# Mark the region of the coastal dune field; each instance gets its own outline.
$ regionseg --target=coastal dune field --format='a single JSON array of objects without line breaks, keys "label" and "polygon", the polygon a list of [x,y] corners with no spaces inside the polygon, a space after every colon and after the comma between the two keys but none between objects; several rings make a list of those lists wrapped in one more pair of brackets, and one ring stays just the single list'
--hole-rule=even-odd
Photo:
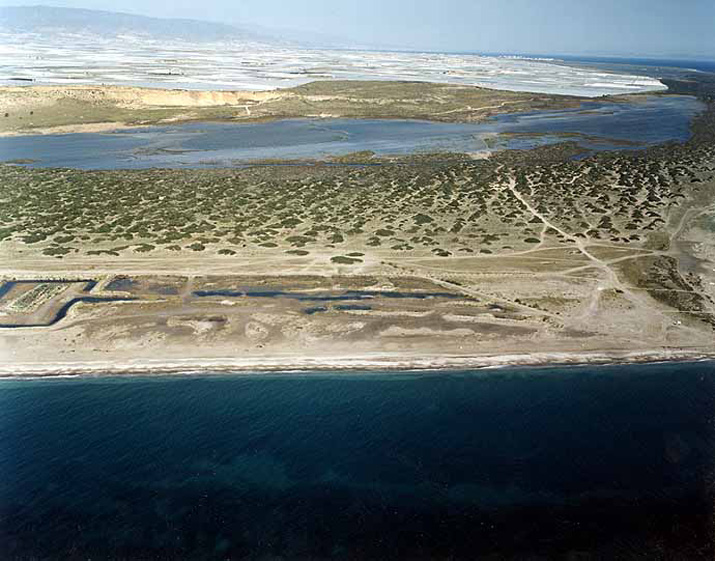
[{"label": "coastal dune field", "polygon": [[369,164],[343,165],[340,161],[203,170],[139,170],[87,171],[2,165],[0,170],[3,186],[1,243],[0,344],[5,374],[74,372],[95,368],[216,369],[382,366],[400,368],[628,359],[696,358],[714,355],[715,290],[713,114],[711,109],[697,118],[689,142],[573,159],[582,150],[571,142],[527,151],[509,150],[478,160],[461,154],[417,155],[396,160],[369,156]]}]

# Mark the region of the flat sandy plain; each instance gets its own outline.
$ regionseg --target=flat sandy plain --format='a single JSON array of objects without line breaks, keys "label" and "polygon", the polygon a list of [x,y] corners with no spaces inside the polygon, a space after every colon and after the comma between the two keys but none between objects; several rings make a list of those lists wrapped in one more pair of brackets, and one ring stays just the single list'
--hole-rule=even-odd
[{"label": "flat sandy plain", "polygon": [[[526,152],[503,152],[483,161],[457,154],[416,157],[398,161],[357,154],[351,160],[371,166],[302,165],[213,170],[90,171],[29,169],[13,165],[1,165],[0,276],[7,282],[0,291],[1,375],[77,373],[203,371],[281,369],[416,368],[703,358],[715,356],[715,113],[712,107],[693,124],[694,138],[685,145],[669,145],[635,153],[605,153],[576,161],[569,159],[579,149],[570,143]],[[573,99],[516,94],[457,88],[458,98],[418,105],[401,83],[387,101],[371,100],[371,107],[388,107],[379,116],[404,118],[403,108],[434,112],[434,104],[448,104],[449,120],[471,119],[477,113],[458,96],[495,96],[496,112],[513,102],[572,105]],[[311,101],[311,113],[294,99],[270,116],[321,114],[342,106],[341,116],[368,116],[343,109],[359,107],[371,86],[358,83],[356,96]],[[34,119],[50,103],[41,95],[37,104],[20,107]],[[132,123],[146,119],[144,105],[125,108]],[[234,100],[220,110],[247,114]],[[166,111],[193,111],[196,107],[176,106]],[[70,95],[51,103],[77,103]],[[15,123],[3,130],[17,133]]]}]

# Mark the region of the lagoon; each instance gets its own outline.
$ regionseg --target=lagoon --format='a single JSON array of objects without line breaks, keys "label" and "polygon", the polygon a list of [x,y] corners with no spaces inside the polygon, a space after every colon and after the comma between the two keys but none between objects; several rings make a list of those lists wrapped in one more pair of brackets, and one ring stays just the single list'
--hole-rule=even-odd
[{"label": "lagoon", "polygon": [[[407,120],[314,119],[293,119],[259,123],[198,122],[138,129],[123,129],[108,133],[21,136],[0,138],[0,161],[34,160],[31,165],[38,167],[69,167],[85,169],[206,168],[242,165],[262,160],[313,160],[368,151],[384,156],[403,156],[411,154],[446,152],[487,153],[494,150],[529,148],[571,140],[576,141],[588,152],[605,150],[640,149],[669,141],[686,142],[690,136],[690,122],[705,106],[690,96],[644,96],[636,101],[620,103],[601,101],[585,102],[580,109],[501,115],[481,123],[447,123]],[[365,157],[356,157],[357,161],[364,162]]]}]

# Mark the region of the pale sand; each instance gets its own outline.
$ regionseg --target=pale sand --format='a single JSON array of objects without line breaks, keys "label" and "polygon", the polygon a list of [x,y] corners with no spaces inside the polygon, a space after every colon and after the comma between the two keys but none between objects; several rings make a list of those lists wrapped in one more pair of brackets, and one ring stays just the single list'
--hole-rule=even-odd
[{"label": "pale sand", "polygon": [[94,123],[80,124],[28,129],[13,131],[0,131],[0,138],[5,137],[33,136],[38,135],[54,135],[65,134],[88,133],[101,133],[110,132],[121,129],[139,129],[148,128],[154,125],[141,125],[118,122],[105,122],[103,123]]},{"label": "pale sand", "polygon": [[105,103],[130,108],[165,107],[199,107],[238,106],[250,102],[261,102],[285,96],[283,92],[266,91],[224,90],[194,90],[163,88],[152,88],[129,86],[62,85],[58,86],[8,86],[0,87],[0,97],[5,111],[41,105],[51,105],[59,101],[68,99],[98,104]]},{"label": "pale sand", "polygon": [[351,372],[368,371],[413,371],[481,369],[528,366],[534,367],[557,366],[635,364],[666,362],[694,362],[715,360],[715,351],[655,350],[629,352],[617,351],[557,353],[538,353],[464,357],[412,357],[395,354],[367,355],[352,357],[337,357],[315,358],[295,356],[289,357],[254,357],[246,359],[224,358],[209,359],[139,360],[120,362],[99,362],[21,363],[0,366],[0,378],[26,378],[72,376],[156,375],[167,374],[216,374],[272,372],[339,371]]}]

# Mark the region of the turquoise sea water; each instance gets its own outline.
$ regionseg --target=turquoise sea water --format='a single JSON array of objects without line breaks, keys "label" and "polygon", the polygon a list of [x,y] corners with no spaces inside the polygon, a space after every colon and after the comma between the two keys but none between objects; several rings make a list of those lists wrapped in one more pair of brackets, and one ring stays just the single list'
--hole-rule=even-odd
[{"label": "turquoise sea water", "polygon": [[0,381],[0,559],[712,559],[712,497],[715,460],[715,367],[714,363],[574,368],[511,369],[471,372],[194,376]]}]

